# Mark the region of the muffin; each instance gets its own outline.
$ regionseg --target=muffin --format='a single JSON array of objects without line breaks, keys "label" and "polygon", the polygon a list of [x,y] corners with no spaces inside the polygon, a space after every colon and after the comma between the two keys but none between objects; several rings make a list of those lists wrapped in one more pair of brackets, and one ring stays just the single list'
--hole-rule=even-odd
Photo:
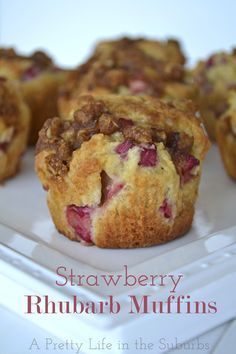
[{"label": "muffin", "polygon": [[236,51],[234,50],[230,53],[221,52],[211,55],[206,61],[200,61],[193,72],[193,78],[198,90],[198,100],[199,106],[206,128],[211,139],[215,141],[216,129],[216,123],[218,119],[224,112],[227,108],[227,99],[229,90],[236,87]]},{"label": "muffin", "polygon": [[26,147],[30,122],[30,113],[20,94],[19,89],[16,85],[5,78],[0,77],[0,182],[16,173],[19,167],[21,157]]},{"label": "muffin", "polygon": [[130,248],[151,246],[172,240],[184,234],[190,229],[194,213],[194,204],[196,199],[201,171],[202,161],[209,146],[209,142],[202,128],[201,123],[195,116],[195,110],[190,101],[172,104],[150,97],[110,95],[97,97],[88,95],[79,97],[76,111],[65,120],[55,118],[47,120],[40,132],[36,150],[36,171],[47,193],[48,206],[58,231],[72,240],[80,241],[85,244],[94,244],[99,247],[108,248]]},{"label": "muffin", "polygon": [[124,37],[116,40],[106,41],[102,41],[98,43],[95,49],[95,54],[100,57],[102,56],[111,57],[117,51],[131,51],[138,49],[151,58],[159,60],[162,62],[172,62],[181,65],[185,63],[185,57],[178,41],[174,39],[168,39],[165,41],[152,40],[144,38],[132,38]]},{"label": "muffin", "polygon": [[141,39],[133,40],[126,38],[120,40],[111,42],[103,42],[98,45],[93,56],[83,65],[78,68],[71,76],[67,84],[63,89],[59,98],[59,111],[62,117],[66,117],[75,106],[77,97],[82,94],[90,94],[97,95],[110,94],[133,95],[150,95],[155,97],[178,98],[190,98],[196,94],[195,88],[187,83],[185,72],[183,65],[185,60],[177,41],[171,40],[164,42],[153,41]]},{"label": "muffin", "polygon": [[217,122],[216,129],[216,137],[219,147],[224,165],[227,172],[232,178],[236,180],[236,91],[230,93],[229,103],[229,107],[227,110]]},{"label": "muffin", "polygon": [[32,118],[29,139],[29,144],[35,144],[38,137],[38,133],[44,122],[48,118],[57,115],[57,99],[59,86],[64,82],[67,74],[66,72],[56,67],[51,58],[46,55],[45,53],[38,51],[29,56],[23,56],[18,54],[12,49],[0,49],[0,76],[6,77],[19,82],[24,99],[30,108]]}]

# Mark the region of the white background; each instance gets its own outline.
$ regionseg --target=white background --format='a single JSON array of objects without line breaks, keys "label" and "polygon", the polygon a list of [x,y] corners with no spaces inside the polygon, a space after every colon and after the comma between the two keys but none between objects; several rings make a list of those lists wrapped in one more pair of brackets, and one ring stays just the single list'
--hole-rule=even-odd
[{"label": "white background", "polygon": [[39,47],[49,50],[59,63],[68,66],[75,65],[87,56],[94,42],[99,39],[125,34],[138,35],[144,35],[163,38],[167,36],[175,36],[181,38],[187,55],[193,61],[210,53],[215,50],[224,49],[230,49],[236,42],[236,0],[230,0],[138,0],[4,0],[0,0],[0,41],[3,46],[15,46],[23,52],[29,52]]}]

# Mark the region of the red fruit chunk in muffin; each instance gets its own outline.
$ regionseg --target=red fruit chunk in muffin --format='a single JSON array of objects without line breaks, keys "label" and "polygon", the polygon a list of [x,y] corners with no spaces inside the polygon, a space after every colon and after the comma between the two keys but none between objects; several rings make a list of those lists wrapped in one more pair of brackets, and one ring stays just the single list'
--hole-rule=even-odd
[{"label": "red fruit chunk in muffin", "polygon": [[115,151],[120,155],[122,159],[125,159],[127,155],[129,149],[133,148],[135,145],[132,141],[128,140],[127,140],[123,142],[116,147]]},{"label": "red fruit chunk in muffin", "polygon": [[168,198],[164,199],[162,206],[158,209],[163,213],[164,217],[168,219],[172,217],[172,208],[170,204],[167,199]]},{"label": "red fruit chunk in muffin", "polygon": [[102,192],[101,205],[105,204],[105,203],[117,194],[123,189],[124,185],[124,183],[115,181],[111,178],[109,177],[105,171],[102,171],[101,176]]},{"label": "red fruit chunk in muffin", "polygon": [[33,79],[41,73],[42,71],[39,67],[35,66],[32,66],[25,70],[25,71],[22,76],[22,81],[27,81]]},{"label": "red fruit chunk in muffin", "polygon": [[86,206],[80,207],[74,205],[70,205],[69,207],[68,205],[66,212],[68,224],[76,231],[77,235],[81,237],[81,239],[88,243],[92,243],[91,237],[92,238],[91,228],[92,224],[91,219],[91,215],[94,209],[94,208]]},{"label": "red fruit chunk in muffin", "polygon": [[150,145],[141,147],[140,158],[139,165],[141,166],[148,167],[152,167],[156,166],[157,162],[157,157],[156,146],[153,144]]},{"label": "red fruit chunk in muffin", "polygon": [[182,154],[174,158],[175,165],[178,172],[180,176],[181,182],[182,185],[186,183],[194,177],[193,170],[195,166],[196,168],[199,164],[199,160],[195,158],[195,157],[191,155],[186,153],[187,154]]},{"label": "red fruit chunk in muffin", "polygon": [[136,79],[137,80],[134,80],[130,81],[129,88],[132,94],[136,94],[143,93],[147,91],[148,91],[149,87],[149,86],[145,81]]}]

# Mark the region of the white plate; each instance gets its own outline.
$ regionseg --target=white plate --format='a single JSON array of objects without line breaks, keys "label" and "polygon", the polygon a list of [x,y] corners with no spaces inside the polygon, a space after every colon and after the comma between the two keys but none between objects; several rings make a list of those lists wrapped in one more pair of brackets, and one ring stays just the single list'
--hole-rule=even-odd
[{"label": "white plate", "polygon": [[[76,293],[88,299],[104,298],[112,289],[104,287],[85,287],[77,289],[69,287],[61,289],[55,286],[55,269],[60,265],[65,265],[79,274],[123,273],[125,263],[133,274],[184,274],[184,280],[180,289],[182,293],[209,299],[216,298],[221,306],[221,311],[216,315],[202,318],[197,316],[191,317],[173,316],[170,327],[170,318],[149,316],[148,321],[153,321],[154,328],[149,326],[148,333],[144,331],[147,326],[145,316],[140,316],[135,320],[136,331],[140,330],[151,338],[155,337],[154,329],[157,324],[162,335],[178,335],[179,341],[185,341],[235,316],[236,310],[233,306],[236,270],[236,222],[235,218],[236,202],[236,185],[225,173],[216,147],[213,145],[206,159],[198,199],[193,227],[189,233],[183,237],[164,245],[142,249],[126,250],[105,250],[94,247],[85,247],[58,234],[53,225],[46,204],[46,195],[33,170],[33,151],[28,151],[25,157],[21,173],[0,187],[0,265],[0,283],[6,285],[0,294],[0,302],[22,315],[23,304],[14,302],[9,294],[13,292],[23,295],[27,293],[38,293],[51,294],[51,296],[67,298]],[[88,334],[89,325],[93,327],[93,335],[99,338],[109,327],[111,335],[120,330],[122,339],[135,335],[129,324],[132,318],[124,311],[118,316],[108,315],[76,318],[72,316],[52,321],[41,316],[31,316],[31,320],[61,337],[68,335],[76,337],[75,327],[78,321],[84,329],[83,335]],[[148,293],[152,296],[167,297],[168,285],[163,290],[137,287],[132,291],[138,294]],[[127,306],[127,295],[130,290],[119,285],[111,291],[123,305],[124,310]]]}]

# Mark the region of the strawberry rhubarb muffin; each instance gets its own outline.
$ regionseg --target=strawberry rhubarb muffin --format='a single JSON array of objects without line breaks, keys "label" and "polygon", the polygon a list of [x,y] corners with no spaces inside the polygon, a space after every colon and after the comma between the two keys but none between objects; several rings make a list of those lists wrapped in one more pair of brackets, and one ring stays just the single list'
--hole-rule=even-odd
[{"label": "strawberry rhubarb muffin", "polygon": [[19,92],[19,87],[16,87],[14,83],[3,77],[0,77],[0,182],[9,177],[13,176],[17,171],[19,167],[21,157],[26,147],[30,122],[30,113]]},{"label": "strawberry rhubarb muffin", "polygon": [[195,69],[194,68],[193,75],[194,81],[197,87],[198,93],[198,99],[197,99],[199,106],[206,128],[211,139],[215,141],[216,127],[216,123],[218,119],[224,112],[227,108],[227,99],[229,90],[236,87],[236,50],[234,50],[230,53],[221,52],[211,55],[206,61],[200,61]]},{"label": "strawberry rhubarb muffin", "polygon": [[185,71],[183,65],[185,60],[177,41],[171,40],[164,42],[153,41],[141,39],[132,39],[124,38],[117,41],[100,43],[95,50],[94,54],[88,61],[73,72],[65,87],[62,89],[58,104],[61,116],[66,117],[69,113],[76,105],[77,97],[83,94],[101,95],[106,94],[133,95],[148,95],[156,97],[177,98],[190,98],[195,97],[196,93],[194,86],[187,83]]},{"label": "strawberry rhubarb muffin", "polygon": [[226,170],[229,175],[236,180],[236,91],[230,93],[229,101],[229,107],[219,120],[217,122],[216,133],[216,137],[219,147],[224,165]]},{"label": "strawberry rhubarb muffin", "polygon": [[35,144],[38,137],[38,133],[46,119],[55,115],[57,115],[57,99],[59,86],[65,82],[67,73],[64,71],[56,67],[51,58],[47,56],[44,52],[38,51],[29,56],[23,56],[18,54],[11,48],[6,49],[2,48],[0,51],[0,76],[6,77],[19,82],[24,99],[30,108],[32,118],[29,139],[30,144]]},{"label": "strawberry rhubarb muffin", "polygon": [[36,151],[36,171],[47,193],[48,206],[57,230],[72,240],[80,241],[85,244],[93,244],[105,248],[126,248],[143,247],[167,242],[186,233],[191,226],[203,159],[210,144],[199,121],[195,116],[195,111],[190,103],[172,104],[153,98],[130,96],[108,95],[99,97],[81,96],[76,111],[66,120],[55,118],[47,120],[39,135]]},{"label": "strawberry rhubarb muffin", "polygon": [[169,39],[161,41],[148,39],[144,38],[132,38],[124,37],[116,40],[106,41],[102,41],[98,43],[95,49],[95,54],[99,56],[111,57],[115,51],[126,50],[133,50],[138,49],[144,53],[152,58],[159,60],[163,62],[173,62],[181,65],[185,63],[185,57],[183,53],[179,42],[175,39]]}]

